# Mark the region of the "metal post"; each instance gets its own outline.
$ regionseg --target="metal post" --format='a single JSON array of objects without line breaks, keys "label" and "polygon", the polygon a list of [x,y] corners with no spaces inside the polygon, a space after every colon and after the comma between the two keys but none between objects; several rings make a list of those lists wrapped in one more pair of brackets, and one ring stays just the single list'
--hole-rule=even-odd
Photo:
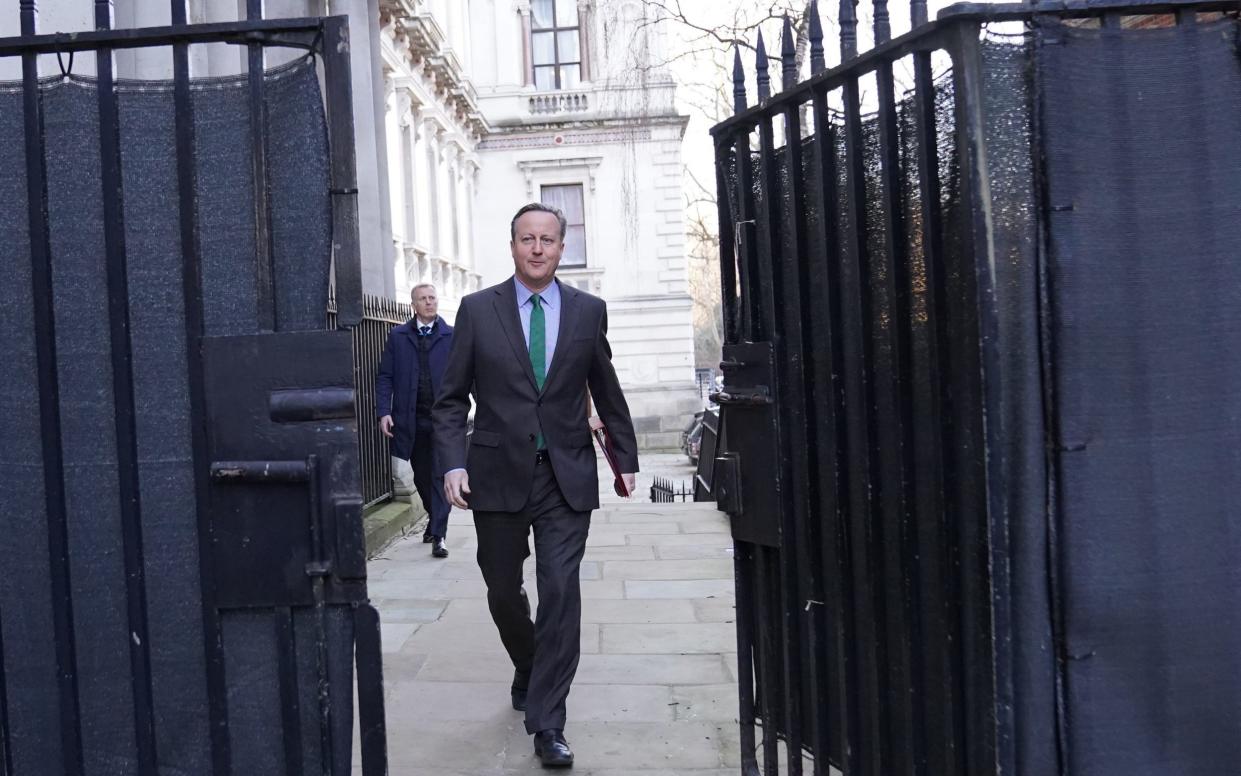
[{"label": "metal post", "polygon": [[733,84],[733,108],[734,114],[740,114],[746,110],[747,97],[746,93],[744,69],[743,68],[739,46],[734,46],[734,63],[732,76]]},{"label": "metal post", "polygon": [[785,13],[783,22],[781,56],[782,72],[782,89],[787,90],[797,85],[798,81],[798,76],[796,64],[796,47],[794,41],[792,22],[789,16]]},{"label": "metal post", "polygon": [[[259,331],[276,331],[278,327],[278,314],[276,298],[276,274],[272,241],[267,163],[267,126],[265,94],[264,47],[260,41],[248,43],[248,63],[249,113],[254,230],[256,310]],[[262,19],[262,0],[246,0],[246,20],[253,21]]]},{"label": "metal post", "polygon": [[873,25],[875,44],[880,45],[887,42],[891,39],[891,29],[890,18],[887,6],[887,0],[873,0],[874,10],[874,16]]},{"label": "metal post", "polygon": [[[96,52],[104,242],[107,280],[112,383],[128,626],[133,638],[128,639],[139,773],[155,774],[157,769],[146,596],[135,400],[129,308],[129,290],[124,219],[124,189],[121,156],[118,96],[113,77],[113,53],[110,47],[100,47]],[[112,29],[110,0],[95,0],[95,29]]]},{"label": "metal post", "polygon": [[826,70],[824,42],[824,37],[821,20],[818,9],[817,0],[812,0],[808,6],[809,22],[809,36],[811,59],[811,75],[816,75]]},{"label": "metal post", "polygon": [[[24,123],[28,221],[31,262],[32,299],[37,360],[43,483],[47,516],[49,563],[59,698],[61,752],[65,776],[79,776],[84,771],[77,673],[67,511],[65,491],[52,266],[42,96],[39,80],[37,54],[28,50],[22,54]],[[36,0],[20,0],[21,36],[31,37],[37,34]]]},{"label": "metal post", "polygon": [[858,52],[857,45],[857,18],[855,6],[855,0],[840,0],[840,7],[838,20],[840,27],[841,57],[842,64],[856,57]]},{"label": "metal post", "polygon": [[[209,483],[208,416],[200,341],[204,333],[202,268],[197,201],[195,116],[190,84],[188,43],[178,42],[173,45],[175,130],[176,136],[178,198],[188,397],[191,420],[191,442],[199,549],[198,556],[204,647],[207,675],[209,733],[211,745],[212,773],[216,776],[227,776],[232,766],[228,733],[227,695],[220,617],[215,605],[215,581],[210,549],[213,539],[209,508]],[[173,26],[187,25],[186,0],[171,0],[171,19]]]},{"label": "metal post", "polygon": [[927,768],[930,773],[961,773],[963,750],[960,699],[954,680],[960,670],[954,659],[956,601],[947,571],[949,540],[943,515],[955,513],[946,497],[944,483],[952,477],[953,453],[950,404],[953,398],[948,383],[950,345],[947,326],[949,304],[943,242],[944,231],[942,210],[934,78],[930,52],[914,53],[915,99],[921,234],[921,268],[924,279],[924,367],[914,387],[917,407],[914,413],[913,444],[918,465],[913,472],[913,498],[919,560],[918,567],[922,631],[925,647],[923,658],[925,701],[921,711],[926,723]]},{"label": "metal post", "polygon": [[854,572],[857,653],[858,695],[862,708],[860,725],[851,740],[858,745],[863,774],[883,776],[888,772],[885,753],[887,685],[881,667],[886,667],[879,627],[882,611],[876,585],[879,567],[873,555],[874,515],[871,502],[874,486],[872,466],[873,452],[868,409],[871,401],[872,337],[868,317],[873,307],[865,270],[869,263],[866,222],[867,197],[863,153],[863,134],[858,77],[854,75],[845,82],[845,174],[847,214],[841,257],[841,290],[843,363],[848,449],[848,505],[850,565]]},{"label": "metal post", "polygon": [[770,84],[770,77],[768,71],[769,63],[761,31],[757,33],[756,54],[756,79],[759,104],[765,101],[771,97]]}]

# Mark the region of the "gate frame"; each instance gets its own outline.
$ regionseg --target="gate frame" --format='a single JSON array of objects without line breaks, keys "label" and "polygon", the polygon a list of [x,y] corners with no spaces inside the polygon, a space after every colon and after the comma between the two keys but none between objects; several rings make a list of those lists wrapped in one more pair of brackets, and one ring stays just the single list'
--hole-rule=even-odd
[{"label": "gate frame", "polygon": [[[839,13],[842,64],[827,69],[817,2],[808,3],[811,78],[798,82],[793,29],[786,15],[781,49],[783,90],[773,96],[762,32],[755,43],[758,104],[749,107],[739,46],[733,70],[734,115],[714,125],[723,314],[725,387],[713,397],[721,406],[717,496],[734,524],[741,763],[745,776],[779,774],[778,741],[786,743],[789,774],[802,774],[803,743],[814,752],[816,776],[837,751],[844,774],[928,773],[1011,774],[1016,765],[1012,664],[1008,519],[999,481],[1004,430],[990,410],[1002,406],[990,188],[983,132],[981,33],[985,24],[1050,18],[1097,19],[1102,27],[1120,27],[1123,16],[1174,15],[1177,25],[1197,23],[1196,13],[1237,12],[1237,2],[1074,0],[998,4],[962,2],[943,9],[928,23],[925,0],[910,0],[913,30],[892,39],[886,0],[874,0],[875,48],[858,54],[855,2],[842,0]],[[884,260],[895,323],[891,326],[892,374],[878,374],[867,359],[870,343],[865,207],[882,209],[885,234],[898,233],[900,170],[892,70],[897,60],[913,57],[921,236],[930,292],[942,292],[946,258],[937,163],[931,54],[940,50],[951,56],[963,230],[957,263],[973,304],[952,332],[942,320],[928,323],[939,360],[927,417],[870,418],[864,405],[876,390],[887,391],[909,407],[908,320],[899,246],[889,239]],[[970,446],[951,482],[940,469],[926,486],[961,516],[946,530],[962,569],[954,577],[956,601],[943,597],[937,629],[956,629],[964,650],[955,655],[935,644],[933,678],[952,683],[950,709],[939,709],[952,742],[928,741],[925,718],[934,714],[907,701],[903,720],[878,707],[888,695],[879,630],[910,625],[885,608],[873,582],[917,547],[921,525],[912,537],[883,497],[912,513],[920,484],[910,482],[908,460],[918,434],[929,434],[945,454],[953,440]],[[771,436],[760,445],[777,460],[769,513],[749,514],[746,506],[765,499],[739,493],[742,467],[735,440],[729,445],[725,413],[770,411]],[[878,128],[883,187],[877,198],[864,190],[859,78],[873,75],[880,89]],[[789,170],[799,170],[806,140],[814,163],[822,165],[819,190],[807,192],[798,173],[781,188],[773,160],[777,151],[787,152]],[[845,155],[827,146],[820,128],[829,122],[827,94],[838,90],[844,98]],[[837,163],[848,166],[842,176],[853,229],[838,249]],[[810,524],[811,515],[836,509],[836,499],[852,505],[831,525],[841,533],[829,537]],[[894,724],[909,725],[917,752],[895,752],[889,731]],[[745,347],[767,342],[774,352],[766,383],[756,376],[765,369]],[[824,222],[811,234],[801,203],[816,196]],[[903,475],[894,495],[870,496],[874,485],[894,472]],[[795,215],[786,222],[772,192],[787,191]],[[809,140],[799,135],[802,110],[813,111],[815,133]],[[846,349],[809,359],[810,339]],[[831,291],[834,307],[813,303],[807,285]],[[901,591],[919,606],[922,580],[909,579]],[[809,257],[808,244],[821,239],[829,268]],[[814,380],[831,387],[826,396],[808,396],[804,387]],[[838,478],[837,461],[847,457],[860,469]],[[784,121],[784,145],[776,146],[775,119]],[[866,534],[873,529],[891,537],[892,548]],[[839,284],[841,261],[852,267],[847,284]],[[812,619],[832,643],[816,643]],[[950,379],[956,401],[937,394]],[[759,210],[754,172],[767,199]],[[792,224],[791,252],[784,249],[786,223]],[[947,580],[948,569],[936,567],[929,577]],[[957,436],[940,432],[943,421],[952,425]],[[810,708],[800,692],[812,686]],[[818,439],[805,433],[818,420]],[[929,301],[930,315],[945,308]],[[958,362],[944,364],[947,349]],[[728,174],[736,159],[736,184]],[[728,193],[737,198],[735,219]]]},{"label": "gate frame", "polygon": [[[176,141],[179,149],[195,149],[188,46],[209,43],[244,45],[249,49],[247,72],[254,177],[256,272],[260,332],[275,331],[274,258],[271,250],[264,122],[264,51],[267,47],[304,49],[322,61],[324,108],[329,142],[332,257],[330,281],[335,304],[335,329],[354,329],[363,318],[349,23],[348,16],[263,20],[261,0],[247,0],[245,21],[189,25],[184,1],[171,0],[172,26],[111,30],[111,2],[94,0],[94,31],[38,34],[36,0],[20,0],[20,36],[0,38],[0,57],[22,58],[27,192],[44,476],[62,738],[67,773],[82,773],[83,764],[60,423],[44,134],[38,56],[96,52],[100,115],[101,177],[104,190],[117,191],[117,198],[104,198],[104,223],[120,481],[122,537],[129,627],[135,635],[130,645],[139,774],[154,776],[157,770],[143,558],[141,512],[137,489],[136,411],[134,403],[121,185],[119,125],[111,55],[115,50],[172,47]],[[179,151],[177,165],[189,394],[192,425],[192,448],[209,708],[210,744],[213,774],[230,774],[223,654],[213,583],[208,492],[211,476],[205,421],[208,415],[200,341],[204,335],[199,228],[195,198],[195,151]],[[367,603],[352,604],[362,770],[366,776],[388,773],[378,612]],[[0,663],[0,753],[5,772],[11,770],[3,671]],[[287,711],[296,698],[281,697]]]}]

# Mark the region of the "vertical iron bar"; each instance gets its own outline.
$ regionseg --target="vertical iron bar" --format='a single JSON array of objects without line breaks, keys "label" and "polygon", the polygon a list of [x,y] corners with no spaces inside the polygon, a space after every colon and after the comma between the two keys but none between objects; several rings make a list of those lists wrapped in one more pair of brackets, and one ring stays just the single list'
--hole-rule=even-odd
[{"label": "vertical iron bar", "polygon": [[911,25],[913,29],[917,28],[928,23],[928,9],[926,0],[911,0]]},{"label": "vertical iron bar", "polygon": [[755,626],[757,622],[751,581],[754,577],[755,569],[753,554],[754,545],[734,540],[735,597],[736,611],[735,615],[738,649],[739,730],[742,772],[746,776],[758,773],[757,750],[755,727],[755,685],[754,681],[755,655],[754,635],[759,632]]},{"label": "vertical iron bar", "polygon": [[759,104],[769,99],[771,95],[770,87],[769,62],[761,30],[757,33],[756,56],[756,80]]},{"label": "vertical iron bar", "polygon": [[739,45],[734,47],[733,84],[733,110],[734,114],[740,114],[746,110],[747,97],[746,92],[744,71],[741,58]]},{"label": "vertical iron bar", "polygon": [[350,46],[347,17],[331,17],[324,20],[324,40],[321,51],[324,67],[324,79],[331,159],[332,227],[333,254],[332,262],[337,311],[337,327],[353,330],[363,319],[363,302],[358,217],[358,200],[351,83]]},{"label": "vertical iron bar", "polygon": [[824,41],[824,37],[821,20],[818,9],[817,0],[812,0],[808,6],[809,22],[809,37],[812,75],[817,75],[826,69]]},{"label": "vertical iron bar", "polygon": [[[789,363],[800,346],[800,338],[788,330],[796,327],[796,317],[789,319],[789,311],[798,316],[796,280],[788,281],[789,273],[796,272],[797,256],[788,257],[783,238],[785,226],[782,222],[785,205],[781,189],[772,117],[767,115],[759,121],[760,163],[764,196],[764,212],[761,219],[764,251],[760,281],[766,324],[775,352],[776,433],[775,448],[780,454],[779,464],[783,486],[779,490],[780,503],[769,505],[778,512],[772,517],[782,521],[783,546],[772,551],[773,596],[777,604],[773,613],[779,617],[783,670],[784,730],[790,776],[802,774],[801,693],[801,605],[802,597],[798,578],[797,545],[802,544],[797,528],[805,520],[804,481],[798,483],[790,474],[794,471],[793,450],[804,468],[804,410],[798,403],[801,374],[799,357],[796,365]],[[791,181],[801,173],[792,166],[794,150],[801,142],[790,134],[784,150],[787,175]],[[800,445],[796,435],[799,425],[802,432]],[[799,121],[791,127],[798,131]]]},{"label": "vertical iron bar", "polygon": [[308,568],[307,573],[311,575],[316,619],[316,664],[318,677],[317,690],[320,736],[321,776],[332,776],[334,756],[331,723],[331,703],[328,667],[328,637],[327,610],[325,596],[325,577],[328,571],[324,554],[322,498],[320,493],[321,483],[318,455],[312,454],[305,459],[308,478],[309,511],[311,532],[311,553],[313,568]]},{"label": "vertical iron bar", "polygon": [[857,45],[857,29],[856,0],[840,0],[839,16],[841,52],[841,63],[843,64],[856,57],[858,52]]},{"label": "vertical iron bar", "polygon": [[[191,92],[188,43],[176,43],[173,47],[175,121],[182,288],[191,441],[198,540],[198,557],[205,659],[207,672],[209,734],[211,743],[212,773],[217,776],[230,774],[230,744],[228,734],[227,694],[220,616],[215,604],[215,586],[211,552],[214,542],[209,510],[209,478],[208,419],[203,361],[200,344],[205,332],[203,302],[201,251],[196,186],[196,147],[194,106]],[[171,20],[174,27],[187,24],[186,0],[171,0]]]},{"label": "vertical iron bar", "polygon": [[880,45],[887,42],[891,39],[891,30],[890,17],[887,5],[887,0],[873,0],[874,12],[873,26],[875,45]]},{"label": "vertical iron bar", "polygon": [[[264,64],[264,47],[260,41],[248,42],[248,73],[249,107],[253,193],[257,319],[259,331],[275,331],[278,325],[276,303],[274,253],[271,238],[271,220],[267,167],[267,145]],[[246,0],[246,16],[249,21],[261,20],[263,16],[263,0]]]},{"label": "vertical iron bar", "polygon": [[276,635],[279,691],[282,713],[282,728],[285,759],[285,771],[289,774],[303,774],[303,753],[296,640],[292,606],[274,607],[273,616]]},{"label": "vertical iron bar", "polygon": [[[65,493],[52,264],[45,153],[42,93],[39,83],[37,54],[30,52],[22,54],[24,129],[29,240],[30,244],[33,312],[37,358],[43,481],[48,530],[48,547],[59,698],[61,746],[65,776],[79,776],[84,768],[80,721],[66,497]],[[35,0],[20,0],[21,36],[30,37],[37,33]]]},{"label": "vertical iron bar", "polygon": [[773,623],[772,619],[778,616],[779,606],[773,604],[766,548],[758,545],[752,545],[753,566],[751,579],[756,605],[755,629],[757,633],[758,659],[756,663],[760,714],[762,719],[763,767],[764,776],[779,776],[778,754],[778,712],[776,706],[779,683],[774,665],[776,652],[775,633],[778,623]]},{"label": "vertical iron bar", "polygon": [[798,84],[798,74],[796,64],[796,50],[791,19],[786,13],[783,20],[782,41],[781,50],[782,90],[789,90]]},{"label": "vertical iron bar", "polygon": [[5,664],[5,655],[3,633],[3,615],[0,611],[0,770],[6,776],[16,776],[12,759],[12,749],[8,707]]},{"label": "vertical iron bar", "polygon": [[913,494],[919,538],[920,607],[923,624],[925,699],[921,712],[927,724],[926,737],[929,773],[962,773],[958,696],[952,676],[960,670],[954,660],[956,639],[952,638],[955,602],[946,577],[948,540],[945,519],[952,513],[944,496],[944,484],[951,471],[953,434],[945,404],[951,401],[943,368],[950,352],[946,326],[948,306],[944,254],[934,80],[930,52],[914,53],[916,117],[921,213],[921,249],[924,275],[926,351],[921,400],[915,415],[914,444],[918,466],[914,471]]},{"label": "vertical iron bar", "polygon": [[811,277],[810,336],[806,351],[812,355],[815,392],[811,425],[815,430],[817,471],[812,473],[820,482],[818,506],[826,526],[821,530],[819,550],[824,570],[824,604],[832,637],[824,636],[819,659],[829,670],[829,702],[821,705],[826,710],[839,703],[835,718],[821,720],[838,743],[829,750],[846,774],[860,773],[859,747],[851,741],[860,728],[861,710],[854,673],[858,666],[853,576],[848,550],[850,538],[849,522],[844,512],[848,499],[839,492],[844,482],[839,471],[848,457],[842,377],[845,370],[838,340],[842,330],[841,313],[839,192],[835,138],[825,90],[815,89],[813,96],[815,162],[820,182],[812,193],[820,218],[820,228],[812,241],[822,247],[822,256],[816,255]]},{"label": "vertical iron bar", "polygon": [[[147,612],[133,365],[123,201],[124,196],[118,96],[113,77],[113,52],[103,46],[96,51],[100,155],[113,397],[128,625],[132,638],[128,638],[138,767],[141,774],[156,774],[157,765]],[[110,0],[95,0],[95,29],[108,30],[112,25]]]},{"label": "vertical iron bar", "polygon": [[379,614],[371,604],[362,604],[354,610],[355,653],[356,657],[359,737],[362,766],[362,776],[387,776],[388,770],[386,744],[386,723],[383,699],[383,681],[381,631]]},{"label": "vertical iron bar", "polygon": [[[998,431],[999,415],[988,415],[987,408],[998,408],[998,381],[985,376],[994,374],[998,356],[992,271],[994,259],[989,230],[991,216],[984,131],[980,29],[976,23],[959,25],[953,32],[953,73],[957,99],[957,139],[961,166],[963,234],[960,275],[964,300],[957,329],[960,358],[954,365],[954,425],[957,429],[956,448],[960,461],[956,479],[960,545],[959,555],[962,617],[960,642],[965,673],[962,700],[965,707],[965,769],[967,773],[1012,772],[1006,763],[997,763],[997,729],[1011,730],[1011,703],[1002,709],[993,703],[1003,678],[997,675],[997,667],[1009,665],[1009,640],[992,636],[1010,632],[1005,608],[1009,594],[1006,551],[992,533],[991,517],[1003,516],[1002,495],[989,485],[987,438]],[[999,456],[993,457],[990,465],[999,466]]]},{"label": "vertical iron bar", "polygon": [[756,291],[757,276],[756,267],[758,259],[755,220],[755,201],[753,187],[753,167],[750,146],[750,128],[738,127],[736,133],[736,150],[738,207],[740,218],[735,225],[734,241],[738,251],[738,263],[740,278],[740,306],[741,340],[751,342],[761,340],[761,309]]},{"label": "vertical iron bar", "polygon": [[880,667],[887,665],[878,631],[882,612],[878,594],[880,569],[873,556],[875,514],[870,503],[874,486],[870,432],[870,376],[873,358],[869,314],[873,306],[866,273],[869,262],[866,226],[866,192],[859,82],[856,74],[845,82],[846,197],[849,229],[845,232],[841,279],[842,336],[847,424],[849,475],[850,557],[854,574],[857,650],[858,695],[864,709],[856,735],[863,772],[873,776],[885,776],[887,732],[884,699],[888,698],[887,681]]},{"label": "vertical iron bar", "polygon": [[719,250],[722,318],[725,343],[734,344],[739,341],[739,326],[737,296],[737,256],[734,235],[734,224],[728,195],[731,190],[728,177],[729,156],[733,155],[735,165],[739,164],[734,154],[734,147],[724,137],[716,140],[716,158],[717,208],[719,227]]},{"label": "vertical iron bar", "polygon": [[1102,28],[1109,29],[1121,29],[1123,16],[1117,12],[1106,12],[1102,14],[1100,22]]},{"label": "vertical iron bar", "polygon": [[[778,266],[780,273],[778,288],[784,318],[777,359],[788,371],[779,403],[787,409],[783,422],[787,430],[781,449],[786,452],[785,474],[789,482],[794,507],[787,511],[785,535],[792,537],[795,559],[793,581],[797,592],[789,613],[800,619],[804,638],[800,640],[800,661],[808,676],[799,677],[801,686],[810,688],[810,708],[800,708],[798,717],[804,716],[813,751],[816,775],[826,773],[830,757],[828,661],[821,660],[828,642],[823,606],[825,584],[814,556],[824,526],[832,527],[832,521],[822,514],[814,521],[812,505],[822,503],[821,491],[830,481],[811,476],[821,471],[819,449],[813,442],[810,429],[818,429],[812,399],[818,357],[811,346],[815,322],[809,311],[816,303],[811,294],[813,269],[806,217],[810,207],[803,173],[802,106],[790,104],[784,109],[789,190],[787,202],[792,211],[786,226],[793,231]],[[792,43],[789,27],[787,43]]]},{"label": "vertical iron bar", "polygon": [[882,512],[882,548],[888,665],[891,693],[887,704],[893,759],[888,768],[899,774],[925,774],[921,717],[914,711],[914,701],[922,696],[917,615],[913,602],[914,577],[908,506],[908,474],[914,467],[908,436],[911,423],[909,327],[911,323],[908,260],[902,198],[903,186],[892,61],[885,61],[875,69],[879,95],[879,136],[881,201],[876,203],[881,212],[885,236],[883,255],[872,257],[871,285],[882,286],[888,309],[886,325],[876,320],[890,355],[886,371],[875,375],[873,385],[880,410],[874,414],[879,488],[878,499]]}]

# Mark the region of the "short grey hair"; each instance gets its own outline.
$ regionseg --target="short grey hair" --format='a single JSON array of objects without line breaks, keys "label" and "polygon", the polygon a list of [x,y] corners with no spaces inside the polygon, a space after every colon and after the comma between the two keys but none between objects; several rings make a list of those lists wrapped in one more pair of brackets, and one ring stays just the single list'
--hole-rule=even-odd
[{"label": "short grey hair", "polygon": [[429,288],[437,292],[436,286],[431,283],[420,283],[411,288],[411,299],[416,297],[418,290],[424,288]]},{"label": "short grey hair", "polygon": [[560,232],[560,238],[563,242],[566,236],[568,223],[566,217],[560,209],[540,202],[532,202],[521,207],[514,216],[511,222],[511,240],[515,241],[516,237],[516,222],[523,215],[529,212],[544,212],[554,214],[559,222]]}]

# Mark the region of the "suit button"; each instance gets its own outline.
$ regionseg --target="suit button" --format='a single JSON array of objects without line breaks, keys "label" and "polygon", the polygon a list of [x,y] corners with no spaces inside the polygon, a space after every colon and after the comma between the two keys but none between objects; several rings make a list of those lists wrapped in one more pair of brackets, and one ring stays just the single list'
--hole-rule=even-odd
[{"label": "suit button", "polygon": [[535,441],[536,437],[536,435],[532,433],[530,434],[529,435],[529,440],[531,441]]}]

